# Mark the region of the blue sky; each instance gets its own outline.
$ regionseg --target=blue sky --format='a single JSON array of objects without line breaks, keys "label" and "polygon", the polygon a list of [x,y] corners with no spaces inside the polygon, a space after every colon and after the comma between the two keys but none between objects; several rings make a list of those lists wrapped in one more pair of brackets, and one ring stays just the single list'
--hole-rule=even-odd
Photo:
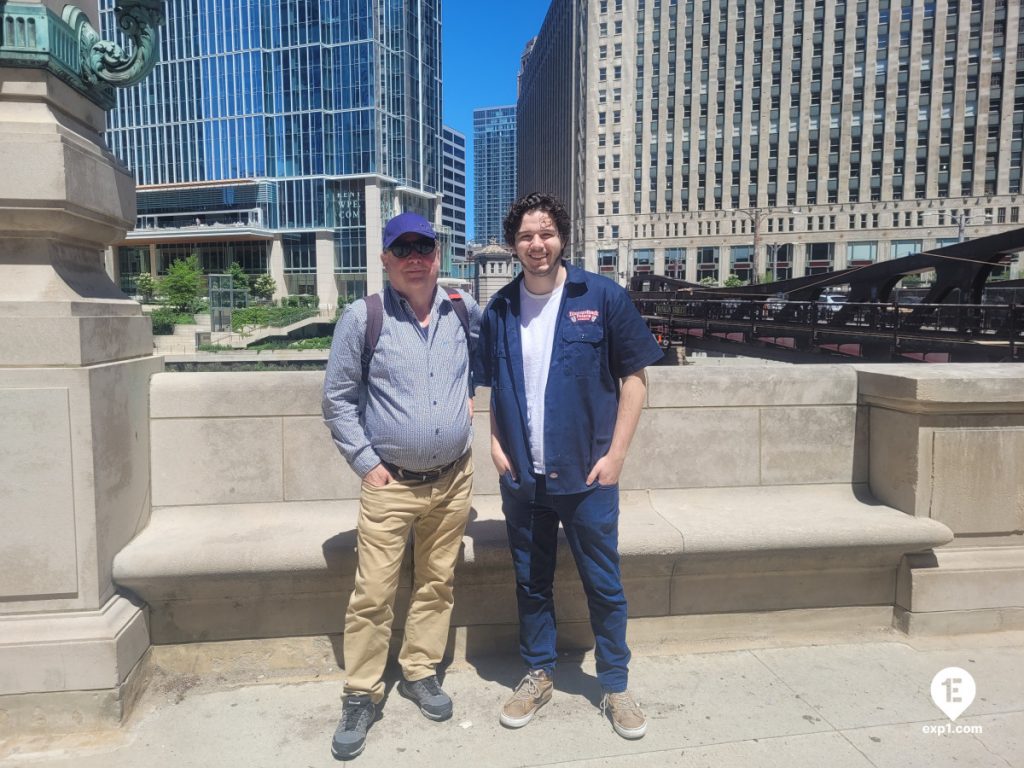
[{"label": "blue sky", "polygon": [[539,31],[549,5],[549,0],[519,0],[515,3],[497,2],[493,0],[442,0],[442,59],[444,123],[467,136],[467,235],[473,236],[472,112],[478,108],[514,104],[516,100],[516,82],[521,54],[527,41]]}]

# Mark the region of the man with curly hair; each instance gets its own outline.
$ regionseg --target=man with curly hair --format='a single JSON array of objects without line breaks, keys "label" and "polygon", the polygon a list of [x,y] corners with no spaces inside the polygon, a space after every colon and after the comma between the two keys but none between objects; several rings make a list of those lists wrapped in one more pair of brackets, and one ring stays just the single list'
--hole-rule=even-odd
[{"label": "man with curly hair", "polygon": [[613,281],[566,263],[562,255],[570,234],[570,219],[562,203],[552,195],[532,193],[514,202],[504,222],[504,235],[522,265],[522,274],[494,296],[482,317],[476,383],[491,386],[491,457],[501,477],[500,486],[515,574],[520,630],[520,653],[529,671],[500,710],[500,722],[508,728],[522,728],[551,697],[556,656],[556,634],[553,592],[558,526],[562,524],[586,593],[595,644],[597,677],[604,693],[601,705],[619,736],[637,740],[647,731],[646,717],[628,686],[627,607],[621,581],[618,550],[619,478],[646,394],[645,367],[659,360],[663,353],[625,291]]}]

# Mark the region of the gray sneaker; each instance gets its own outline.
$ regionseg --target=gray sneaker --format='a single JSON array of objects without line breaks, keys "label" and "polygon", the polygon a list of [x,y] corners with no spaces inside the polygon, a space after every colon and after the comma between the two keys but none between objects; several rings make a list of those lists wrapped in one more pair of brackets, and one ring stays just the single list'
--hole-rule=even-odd
[{"label": "gray sneaker", "polygon": [[344,700],[341,719],[334,734],[332,742],[332,755],[339,760],[347,760],[356,757],[363,751],[368,729],[376,718],[377,710],[368,694],[347,695]]},{"label": "gray sneaker", "polygon": [[441,688],[435,674],[429,677],[411,682],[404,679],[399,683],[398,688],[400,694],[416,703],[419,707],[422,714],[429,719],[437,721],[446,720],[452,716],[453,709],[452,700]]}]

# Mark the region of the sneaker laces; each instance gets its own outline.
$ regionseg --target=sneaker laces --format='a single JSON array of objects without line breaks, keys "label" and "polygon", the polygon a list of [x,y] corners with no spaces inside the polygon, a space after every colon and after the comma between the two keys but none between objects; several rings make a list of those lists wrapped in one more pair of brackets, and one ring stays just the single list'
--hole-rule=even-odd
[{"label": "sneaker laces", "polygon": [[369,700],[356,699],[351,697],[345,700],[342,713],[342,726],[343,730],[360,729],[364,724],[364,720],[368,720],[372,718],[373,710],[373,703]]},{"label": "sneaker laces", "polygon": [[433,676],[428,677],[417,682],[422,685],[430,696],[436,696],[441,695],[441,690],[436,677],[432,675]]},{"label": "sneaker laces", "polygon": [[527,701],[535,699],[540,696],[540,689],[538,683],[539,678],[531,674],[527,674],[522,680],[513,693],[512,700],[522,700]]},{"label": "sneaker laces", "polygon": [[616,693],[605,693],[600,705],[601,714],[604,715],[609,707],[614,711],[620,711],[627,710],[641,717],[643,716],[639,700],[634,698],[630,693],[625,691]]}]

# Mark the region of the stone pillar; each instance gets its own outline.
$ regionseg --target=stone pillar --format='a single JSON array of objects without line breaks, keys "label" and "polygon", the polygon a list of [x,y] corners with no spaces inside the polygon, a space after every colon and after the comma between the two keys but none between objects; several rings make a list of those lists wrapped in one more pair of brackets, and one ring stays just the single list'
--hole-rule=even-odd
[{"label": "stone pillar", "polygon": [[365,193],[367,290],[368,295],[382,290],[384,286],[382,261],[380,257],[383,247],[382,237],[384,224],[381,207],[381,189],[375,179],[368,179],[365,188]]},{"label": "stone pillar", "polygon": [[[152,326],[139,305],[122,294],[106,272],[103,249],[122,238],[135,219],[134,181],[105,147],[101,135],[112,90],[89,98],[89,89],[71,68],[81,59],[55,60],[60,52],[40,54],[51,68],[34,65],[32,56],[0,38],[0,277],[0,532],[0,735],[37,729],[89,729],[120,720],[131,703],[136,671],[150,643],[145,613],[137,599],[118,591],[111,578],[113,557],[147,524],[150,512],[148,384],[150,376],[162,369],[162,358],[153,357]],[[31,1],[16,10],[0,6],[0,13],[32,17],[32,27],[72,35],[59,17]],[[50,70],[63,68],[69,75],[60,79]]]},{"label": "stone pillar", "polygon": [[697,248],[693,247],[687,247],[685,258],[685,280],[692,283],[697,283]]},{"label": "stone pillar", "polygon": [[803,243],[793,243],[791,246],[791,259],[792,277],[802,277],[806,275],[807,263],[807,245]]},{"label": "stone pillar", "polygon": [[900,570],[897,583],[896,618],[901,630],[916,634],[950,634],[1024,628],[1024,476],[1017,469],[1024,461],[1024,369],[1008,364],[948,364],[940,365],[859,366],[860,401],[868,416],[870,489],[879,500],[910,515],[938,520],[955,532],[956,542],[926,554],[907,555]]},{"label": "stone pillar", "polygon": [[729,276],[731,268],[731,254],[725,246],[720,246],[718,249],[719,258],[718,263],[718,279],[719,285],[723,285]]},{"label": "stone pillar", "polygon": [[658,275],[665,275],[665,247],[660,247],[655,249],[654,255],[653,274]]},{"label": "stone pillar", "polygon": [[316,266],[317,294],[320,300],[321,307],[334,309],[338,302],[338,290],[335,278],[335,257],[333,233],[329,231],[318,231],[316,235],[315,251],[316,255]]},{"label": "stone pillar", "polygon": [[277,288],[274,296],[279,299],[288,294],[287,286],[285,281],[284,262],[284,256],[282,236],[278,234],[274,236],[271,244],[268,267],[269,269],[269,274],[274,278]]}]

